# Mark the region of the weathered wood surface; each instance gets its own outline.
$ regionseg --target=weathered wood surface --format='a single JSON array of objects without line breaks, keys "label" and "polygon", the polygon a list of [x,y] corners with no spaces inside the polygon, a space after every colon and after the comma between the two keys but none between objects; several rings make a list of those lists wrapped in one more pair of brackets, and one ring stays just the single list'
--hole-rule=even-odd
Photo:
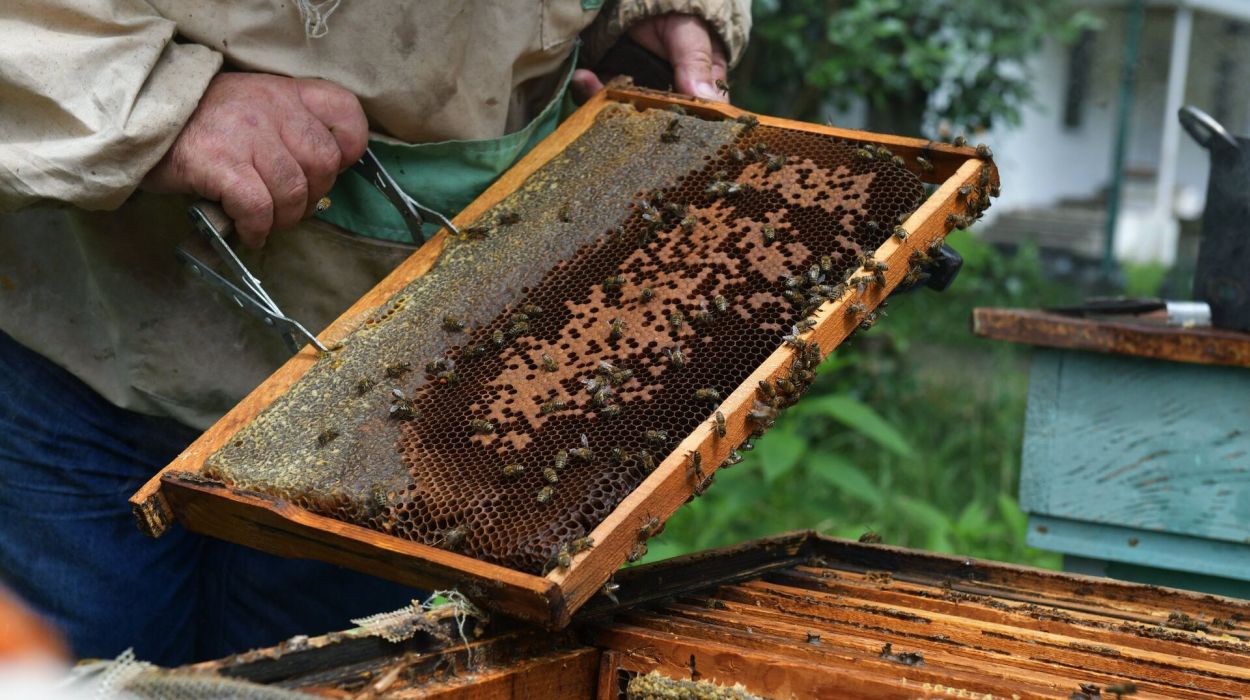
[{"label": "weathered wood surface", "polygon": [[[312,515],[287,503],[226,489],[207,487],[182,477],[161,478],[171,472],[200,472],[207,458],[307,372],[316,358],[313,348],[306,347],[216,424],[130,499],[142,529],[156,536],[165,530],[174,515],[192,530],[294,556],[314,557],[406,582],[459,580],[475,586],[493,578],[507,594],[494,593],[479,602],[518,617],[554,627],[567,625],[573,612],[593,596],[628,557],[643,524],[655,517],[663,522],[701,486],[701,479],[691,477],[691,456],[699,452],[707,478],[752,431],[747,419],[759,382],[784,375],[798,351],[783,345],[725,399],[719,409],[727,419],[727,436],[718,438],[709,422],[685,437],[669,457],[590,534],[597,545],[575,557],[571,567],[539,577],[517,572],[501,577],[499,567]],[[971,150],[918,141],[762,117],[761,123],[869,143],[883,143],[909,154],[927,153],[936,168],[921,179],[945,178],[937,189],[903,225],[909,233],[905,241],[891,236],[875,253],[875,259],[888,265],[885,285],[852,292],[821,307],[815,314],[816,326],[803,336],[827,354],[859,326],[859,317],[846,311],[855,302],[874,310],[902,280],[909,267],[909,256],[943,237],[952,228],[947,215],[965,213],[967,207],[957,190],[977,183],[984,168],[997,183],[997,170]],[[684,105],[701,114],[730,118],[745,113],[736,108],[663,94],[614,88],[599,94],[575,113],[455,219],[457,226],[467,225],[522,184],[535,171],[574,141],[606,106],[630,101],[647,106]],[[443,230],[319,335],[325,345],[333,346],[371,317],[401,289],[431,268],[447,240]],[[401,566],[404,557],[420,560]],[[176,498],[183,508],[169,508]]]},{"label": "weathered wood surface", "polygon": [[1028,309],[976,308],[972,316],[972,332],[980,337],[1032,345],[1134,356],[1188,363],[1250,367],[1250,334],[1211,328],[1184,328],[1128,321],[1087,319]]},{"label": "weathered wood surface", "polygon": [[[1025,512],[1089,523],[1097,523],[1245,544],[1250,542],[1250,372],[1238,369],[1173,363],[1068,351],[1038,350],[1033,357],[1022,460],[1020,502]],[[1243,577],[1250,578],[1250,561],[1211,562],[1233,568]]]},{"label": "weathered wood surface", "polygon": [[[772,697],[1067,697],[1085,682],[1103,686],[1133,682],[1140,697],[1239,697],[1250,691],[1250,603],[1137,585],[812,536],[808,561],[744,581],[621,612],[613,621],[591,627],[592,644],[617,653],[620,670],[641,674],[656,669],[671,677],[743,684],[749,691]],[[892,654],[919,652],[924,664],[906,665],[882,656],[888,642]]]},{"label": "weathered wood surface", "polygon": [[[620,575],[623,591],[633,595],[608,619],[580,614],[574,628],[563,635],[507,631],[465,645],[402,650],[363,663],[355,653],[345,660],[329,655],[338,640],[314,639],[298,671],[274,682],[329,697],[357,697],[369,688],[386,686],[369,696],[379,699],[433,697],[558,697],[617,698],[621,679],[655,670],[672,678],[709,681],[770,697],[909,698],[927,697],[1066,698],[1087,683],[1103,688],[1131,682],[1141,698],[1229,698],[1250,695],[1250,602],[879,545],[868,545],[799,532],[627,570]],[[238,677],[257,677],[249,668],[283,654],[281,649],[197,667]],[[732,583],[718,584],[736,565],[758,573]],[[904,664],[897,655],[920,653],[924,663]],[[470,649],[479,661],[472,674],[466,665]],[[643,594],[650,587],[670,594],[660,599]],[[327,667],[317,670],[316,654],[327,660]],[[705,571],[710,585],[696,586]],[[587,645],[569,645],[575,635]]]}]

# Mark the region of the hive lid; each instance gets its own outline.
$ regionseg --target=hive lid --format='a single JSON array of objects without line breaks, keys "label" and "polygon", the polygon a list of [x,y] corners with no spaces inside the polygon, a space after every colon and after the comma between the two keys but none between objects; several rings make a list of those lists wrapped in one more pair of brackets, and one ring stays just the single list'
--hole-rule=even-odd
[{"label": "hive lid", "polygon": [[[332,352],[321,358],[309,347],[286,364],[131,499],[143,529],[159,535],[173,516],[193,530],[290,556],[316,557],[417,586],[458,587],[481,604],[536,623],[560,627],[624,563],[645,554],[646,538],[685,501],[707,489],[717,468],[732,463],[736,446],[769,426],[777,410],[797,400],[820,359],[857,328],[871,326],[875,308],[961,217],[978,214],[998,174],[970,149],[753,116],[732,107],[617,86],[592,99],[456,218],[463,239],[441,232],[320,335]],[[926,200],[924,182],[941,185]]]}]

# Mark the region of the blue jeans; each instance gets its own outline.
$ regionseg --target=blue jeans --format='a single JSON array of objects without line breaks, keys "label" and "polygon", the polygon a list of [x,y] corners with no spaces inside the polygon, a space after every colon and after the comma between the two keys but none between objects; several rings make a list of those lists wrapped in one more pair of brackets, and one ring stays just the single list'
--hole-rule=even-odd
[{"label": "blue jeans", "polygon": [[418,595],[418,591],[319,562],[284,559],[192,533],[176,526],[157,540],[139,533],[126,499],[197,436],[197,431],[170,420],[137,414],[115,407],[74,377],[0,332],[0,580],[62,631],[79,657],[111,657],[132,646],[139,658],[170,666],[273,644],[296,634],[316,634],[349,627],[351,618],[401,607]]}]

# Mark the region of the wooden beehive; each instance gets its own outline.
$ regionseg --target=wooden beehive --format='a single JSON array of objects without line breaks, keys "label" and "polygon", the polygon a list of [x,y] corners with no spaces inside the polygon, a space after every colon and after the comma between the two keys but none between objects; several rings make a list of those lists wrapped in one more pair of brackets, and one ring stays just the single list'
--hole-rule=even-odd
[{"label": "wooden beehive", "polygon": [[[636,678],[656,671],[676,685],[697,681],[707,698],[713,689],[738,687],[750,697],[927,698],[1114,698],[1114,688],[1135,687],[1134,698],[1233,698],[1250,692],[1250,602],[1174,590],[822,537],[811,533],[793,533],[625,570],[619,577],[618,603],[600,597],[577,613],[570,629],[559,633],[502,627],[473,640],[442,642],[427,634],[394,644],[356,630],[290,643],[191,668],[328,697],[437,698],[468,697],[627,698],[626,688]],[[702,697],[696,692],[671,697]]]},{"label": "wooden beehive", "polygon": [[[323,358],[307,347],[131,498],[142,528],[158,536],[174,517],[190,529],[284,555],[320,558],[418,587],[457,587],[485,606],[546,626],[562,627],[619,567],[645,552],[645,535],[708,485],[717,467],[732,463],[737,446],[766,427],[775,408],[796,401],[818,360],[874,317],[874,310],[962,217],[975,217],[998,182],[992,162],[966,148],[748,115],[735,108],[666,94],[615,87],[592,99],[455,219],[463,239],[441,232],[320,335],[334,351]],[[594,545],[562,559],[558,553],[588,536]],[[550,473],[547,460],[561,452],[573,466]]]}]

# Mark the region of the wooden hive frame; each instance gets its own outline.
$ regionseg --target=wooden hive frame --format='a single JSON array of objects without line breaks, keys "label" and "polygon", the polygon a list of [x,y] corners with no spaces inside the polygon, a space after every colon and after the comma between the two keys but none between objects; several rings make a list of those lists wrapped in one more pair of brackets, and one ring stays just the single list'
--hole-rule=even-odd
[{"label": "wooden hive frame", "polygon": [[[566,626],[574,612],[595,594],[628,557],[642,526],[654,517],[666,521],[699,487],[688,475],[691,454],[701,453],[704,474],[710,475],[752,431],[748,418],[759,382],[784,376],[798,351],[788,346],[779,347],[719,406],[727,425],[726,437],[717,437],[710,423],[702,424],[683,439],[663,462],[593,530],[594,547],[575,556],[571,567],[540,577],[318,515],[268,495],[231,488],[198,475],[211,455],[299,380],[317,362],[316,350],[307,345],[130,498],[141,531],[157,537],[176,519],[188,529],[285,556],[319,559],[422,588],[458,587],[484,605],[524,620],[555,628]],[[856,329],[860,319],[845,312],[853,302],[874,310],[904,278],[912,251],[922,251],[950,231],[949,214],[966,215],[967,205],[957,190],[966,185],[976,186],[985,167],[994,186],[999,180],[992,162],[977,156],[974,150],[919,139],[882,135],[759,115],[759,124],[885,147],[902,157],[921,180],[938,186],[905,223],[907,239],[890,238],[874,253],[877,261],[887,263],[885,286],[847,294],[835,302],[826,302],[814,315],[816,325],[803,336],[826,355]],[[456,217],[457,227],[469,225],[523,184],[531,175],[585,132],[603,109],[618,103],[661,109],[679,105],[692,115],[711,120],[733,119],[750,113],[731,106],[615,83],[591,99]],[[328,347],[337,344],[363,324],[407,285],[431,269],[448,241],[448,232],[440,231],[318,336]],[[916,165],[916,156],[925,156],[934,166],[927,172]]]}]

